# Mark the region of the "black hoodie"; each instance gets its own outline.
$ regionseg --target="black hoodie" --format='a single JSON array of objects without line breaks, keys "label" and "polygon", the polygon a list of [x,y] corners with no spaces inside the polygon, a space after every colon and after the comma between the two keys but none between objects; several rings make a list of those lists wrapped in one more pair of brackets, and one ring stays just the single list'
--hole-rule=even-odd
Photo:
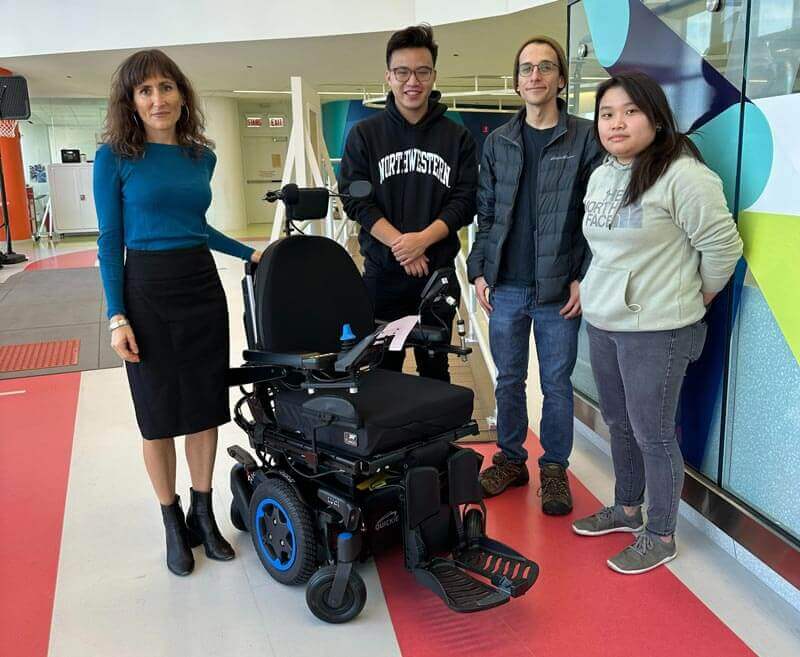
[{"label": "black hoodie", "polygon": [[449,227],[449,235],[426,250],[431,273],[437,267],[452,265],[460,247],[457,233],[460,227],[470,225],[476,211],[477,159],[475,141],[465,128],[444,117],[446,106],[438,101],[441,95],[437,90],[430,95],[428,112],[418,124],[411,124],[398,112],[392,93],[388,93],[385,110],[356,124],[348,135],[340,170],[339,188],[344,194],[355,180],[368,180],[374,188],[369,198],[360,200],[348,199],[343,203],[347,215],[361,225],[359,241],[367,273],[373,275],[404,274],[403,267],[397,262],[390,249],[372,236],[369,232],[378,219],[385,218],[402,233],[421,231],[439,218]]}]

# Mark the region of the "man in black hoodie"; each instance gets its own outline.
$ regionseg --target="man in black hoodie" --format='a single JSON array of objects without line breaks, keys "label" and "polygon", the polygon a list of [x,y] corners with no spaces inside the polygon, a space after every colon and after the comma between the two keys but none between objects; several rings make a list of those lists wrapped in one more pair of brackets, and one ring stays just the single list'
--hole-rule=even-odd
[{"label": "man in black hoodie", "polygon": [[[477,156],[474,140],[465,128],[443,117],[447,107],[438,101],[441,93],[433,90],[437,47],[430,25],[411,26],[393,34],[387,45],[385,79],[392,89],[386,98],[386,110],[355,125],[348,136],[341,164],[339,187],[344,194],[354,180],[370,180],[374,191],[369,199],[347,199],[344,206],[348,216],[360,224],[359,243],[365,262],[364,278],[378,319],[391,320],[418,312],[421,292],[430,274],[440,267],[452,267],[460,246],[457,233],[460,228],[471,223],[476,210]],[[416,349],[415,354],[419,375],[449,381],[447,354],[429,356],[426,350]],[[423,313],[423,323],[436,325],[442,322],[451,330],[455,309],[443,304]],[[381,366],[398,371],[402,368],[405,353],[401,352],[386,352]]]}]

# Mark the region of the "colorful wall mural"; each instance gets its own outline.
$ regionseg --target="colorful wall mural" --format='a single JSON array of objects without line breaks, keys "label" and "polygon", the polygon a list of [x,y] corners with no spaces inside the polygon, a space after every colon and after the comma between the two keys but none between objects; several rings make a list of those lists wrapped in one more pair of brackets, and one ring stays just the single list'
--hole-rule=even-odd
[{"label": "colorful wall mural", "polygon": [[[662,84],[683,130],[690,132],[709,166],[720,175],[728,202],[737,219],[746,250],[728,294],[714,302],[707,319],[711,331],[703,357],[688,372],[681,408],[681,442],[687,462],[795,537],[800,537],[800,457],[796,439],[800,431],[800,192],[800,133],[795,122],[800,113],[800,6],[792,0],[754,0],[723,4],[720,12],[709,12],[704,1],[581,0],[570,5],[570,45],[571,75],[570,88],[579,90],[572,107],[585,109],[594,81],[623,70],[644,70]],[[591,397],[593,386],[587,379],[585,368],[576,379]]]}]

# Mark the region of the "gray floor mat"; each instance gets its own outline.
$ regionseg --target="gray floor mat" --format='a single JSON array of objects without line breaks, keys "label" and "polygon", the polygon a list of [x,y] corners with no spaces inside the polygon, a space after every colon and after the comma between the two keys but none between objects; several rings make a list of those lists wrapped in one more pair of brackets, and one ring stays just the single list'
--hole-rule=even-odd
[{"label": "gray floor mat", "polygon": [[100,336],[98,350],[98,365],[97,369],[103,369],[117,367],[121,366],[122,362],[118,354],[112,348],[110,344],[110,336],[106,328],[105,319],[100,325]]},{"label": "gray floor mat", "polygon": [[99,325],[100,299],[86,300],[63,300],[46,303],[10,303],[9,298],[13,295],[8,295],[0,308],[0,332],[29,328],[39,328],[80,325],[94,323]]},{"label": "gray floor mat", "polygon": [[4,373],[0,373],[1,379],[116,367],[121,365],[120,358],[111,350],[101,282],[98,267],[69,269],[22,271],[12,276],[0,285],[0,345],[74,339],[81,340],[78,364],[74,366]]}]

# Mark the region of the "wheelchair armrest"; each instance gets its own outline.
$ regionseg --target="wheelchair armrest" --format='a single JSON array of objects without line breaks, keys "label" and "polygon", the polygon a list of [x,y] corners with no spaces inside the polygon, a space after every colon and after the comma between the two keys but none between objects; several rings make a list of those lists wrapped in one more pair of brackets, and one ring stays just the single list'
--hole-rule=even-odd
[{"label": "wheelchair armrest", "polygon": [[248,362],[271,366],[282,367],[287,367],[304,370],[320,370],[325,369],[334,363],[338,355],[335,353],[321,354],[316,352],[297,354],[279,353],[248,349],[243,351],[243,358]]},{"label": "wheelchair armrest", "polygon": [[[447,333],[442,327],[427,325],[417,324],[411,331],[406,339],[406,346],[434,344],[445,344],[448,342]],[[381,328],[389,322],[377,318],[375,321],[376,328]]]},{"label": "wheelchair armrest", "polygon": [[265,365],[251,365],[247,366],[230,368],[226,371],[225,382],[228,387],[232,387],[285,378],[285,371],[280,367]]},{"label": "wheelchair armrest", "polygon": [[445,344],[449,341],[447,333],[444,328],[428,325],[423,325],[419,324],[412,329],[407,338],[407,343],[416,344]]}]

